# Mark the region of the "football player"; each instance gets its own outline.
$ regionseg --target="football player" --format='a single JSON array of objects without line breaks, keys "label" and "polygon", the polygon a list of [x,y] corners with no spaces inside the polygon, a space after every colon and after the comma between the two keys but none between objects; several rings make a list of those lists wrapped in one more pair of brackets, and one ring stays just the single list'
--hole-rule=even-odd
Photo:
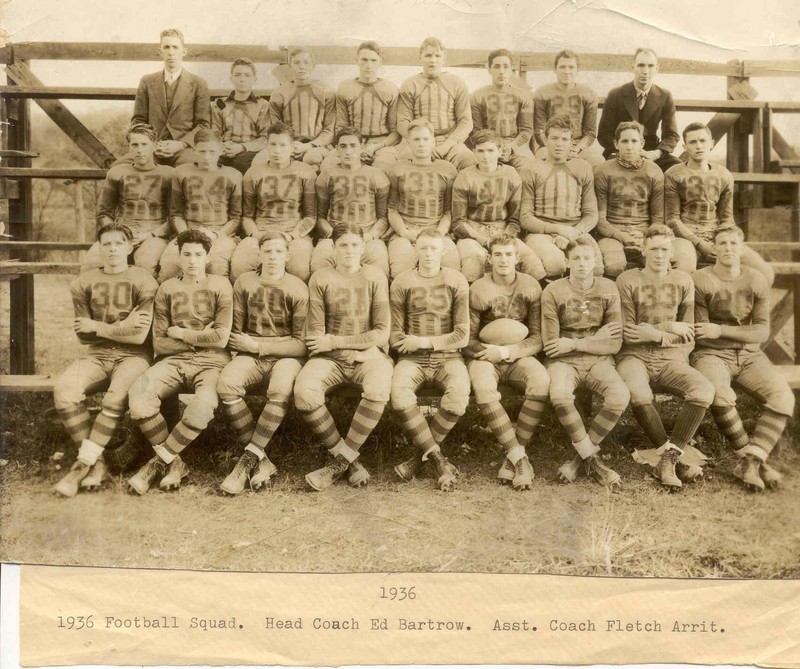
[{"label": "football player", "polygon": [[[97,490],[107,475],[103,456],[104,448],[109,443],[125,412],[129,386],[151,365],[151,351],[146,342],[153,314],[153,302],[158,286],[153,277],[143,269],[129,266],[127,261],[133,245],[133,234],[127,226],[113,222],[102,226],[98,232],[98,251],[103,260],[103,267],[83,272],[70,286],[75,313],[73,329],[81,343],[89,345],[88,351],[60,374],[54,385],[54,405],[69,435],[79,447],[77,459],[69,471],[55,486],[55,492],[65,497],[73,497],[80,489]],[[97,391],[107,386],[98,417],[92,422],[85,404],[86,395]]]},{"label": "football player", "polygon": [[[469,308],[468,285],[462,273],[441,265],[444,250],[441,234],[431,228],[420,232],[415,241],[418,268],[407,270],[393,280],[390,292],[392,323],[390,345],[400,355],[392,377],[391,392],[392,407],[419,454],[394,468],[400,478],[407,481],[413,478],[422,462],[432,459],[439,489],[448,491],[454,488],[457,470],[441,453],[440,445],[466,409],[469,399],[469,377],[461,350],[469,342]],[[425,381],[435,383],[444,390],[439,409],[429,427],[417,404],[417,390]]]},{"label": "football player", "polygon": [[[619,291],[611,280],[593,275],[598,247],[588,235],[581,235],[568,243],[566,250],[569,275],[546,286],[542,294],[542,337],[550,383],[550,398],[560,422],[578,455],[558,469],[562,480],[572,483],[582,471],[603,485],[612,486],[620,482],[620,476],[599,459],[600,443],[614,428],[629,403],[630,393],[615,367],[613,355],[619,351],[622,340]],[[582,418],[575,405],[575,390],[586,387],[601,399],[602,403],[587,432]]]},{"label": "football player", "polygon": [[[221,372],[231,358],[226,348],[232,325],[232,288],[226,277],[206,274],[207,257],[213,244],[202,230],[191,229],[182,231],[177,238],[182,276],[165,281],[156,293],[153,326],[153,347],[157,362],[134,382],[129,391],[130,414],[156,453],[128,482],[130,490],[140,495],[145,494],[158,477],[163,490],[176,490],[190,471],[179,455],[208,425],[218,404],[217,386]],[[170,431],[160,410],[162,400],[184,389],[191,389],[194,393],[177,425]]]}]

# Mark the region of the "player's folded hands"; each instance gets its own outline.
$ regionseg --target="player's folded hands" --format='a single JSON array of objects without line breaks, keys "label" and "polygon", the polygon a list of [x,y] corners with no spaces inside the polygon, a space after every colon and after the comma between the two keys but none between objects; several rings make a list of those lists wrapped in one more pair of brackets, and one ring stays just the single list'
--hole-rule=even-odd
[{"label": "player's folded hands", "polygon": [[328,352],[333,349],[331,335],[315,335],[306,337],[306,345],[310,354],[318,354]]}]

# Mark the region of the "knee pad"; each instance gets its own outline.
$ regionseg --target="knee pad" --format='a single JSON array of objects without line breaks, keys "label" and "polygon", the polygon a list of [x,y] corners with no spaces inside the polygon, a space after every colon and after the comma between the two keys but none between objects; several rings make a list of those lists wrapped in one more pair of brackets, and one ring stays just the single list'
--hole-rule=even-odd
[{"label": "knee pad", "polygon": [[469,402],[469,388],[463,389],[459,387],[448,392],[443,395],[440,405],[442,409],[454,415],[463,416]]},{"label": "knee pad", "polygon": [[204,429],[213,418],[215,407],[203,400],[194,397],[187,405],[183,413],[182,422],[191,427],[198,430]]}]

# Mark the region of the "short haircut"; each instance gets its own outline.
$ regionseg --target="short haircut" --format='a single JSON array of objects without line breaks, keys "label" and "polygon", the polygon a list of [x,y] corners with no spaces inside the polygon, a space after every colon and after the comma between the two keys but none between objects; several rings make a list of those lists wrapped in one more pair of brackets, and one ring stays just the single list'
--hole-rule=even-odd
[{"label": "short haircut", "polygon": [[554,69],[557,68],[559,62],[561,58],[572,59],[576,60],[576,65],[580,70],[580,60],[578,54],[572,50],[566,49],[568,50],[563,50],[557,53],[554,60]]},{"label": "short haircut", "polygon": [[291,127],[283,122],[279,121],[269,126],[266,133],[267,139],[274,135],[287,135],[292,140],[294,140],[294,133]]},{"label": "short haircut", "polygon": [[573,131],[571,117],[567,114],[557,114],[546,121],[544,133],[546,139],[547,138],[551,129],[565,130]]},{"label": "short haircut", "polygon": [[347,234],[352,234],[357,236],[363,240],[364,234],[363,230],[357,223],[351,222],[340,222],[334,226],[331,234],[331,238],[334,244],[335,244],[337,240]]},{"label": "short haircut", "polygon": [[498,133],[490,129],[482,129],[473,133],[471,137],[472,144],[475,148],[480,144],[488,142],[494,142],[499,148],[501,145],[501,141]]},{"label": "short haircut", "polygon": [[125,137],[127,142],[130,142],[131,134],[139,134],[146,135],[151,141],[155,142],[157,139],[157,135],[155,130],[151,125],[144,123],[138,123],[131,126],[126,133]]},{"label": "short haircut", "polygon": [[163,29],[160,33],[159,42],[160,44],[164,37],[177,37],[180,41],[182,45],[185,45],[185,41],[183,32],[176,28]]},{"label": "short haircut", "polygon": [[636,130],[643,141],[644,130],[644,126],[637,121],[624,121],[619,123],[615,131],[614,139],[617,141],[620,139],[622,133],[626,130]]},{"label": "short haircut", "polygon": [[177,235],[176,240],[179,250],[180,251],[185,244],[201,244],[208,254],[210,251],[212,242],[208,236],[200,229],[187,229]]},{"label": "short haircut", "polygon": [[419,128],[426,128],[430,132],[432,136],[435,136],[435,132],[433,126],[428,119],[424,118],[418,118],[411,121],[408,126],[408,135],[410,135],[413,130]]},{"label": "short haircut", "polygon": [[197,131],[194,138],[194,143],[197,144],[207,142],[212,142],[221,143],[222,141],[220,135],[216,130],[208,128],[204,128]]},{"label": "short haircut", "polygon": [[295,56],[305,53],[309,56],[312,62],[316,62],[315,56],[312,50],[308,47],[300,47],[289,50],[287,62],[290,64]]},{"label": "short haircut", "polygon": [[487,62],[488,67],[491,68],[493,63],[494,59],[498,57],[507,57],[510,59],[512,58],[511,54],[508,49],[503,48],[492,50],[488,55]]},{"label": "short haircut", "polygon": [[337,146],[343,136],[353,136],[357,137],[360,143],[362,137],[360,131],[354,127],[350,126],[346,126],[340,129],[337,128],[335,142]]},{"label": "short haircut", "polygon": [[419,50],[420,55],[428,47],[433,47],[442,52],[446,51],[445,47],[441,40],[435,37],[427,37],[421,42]]},{"label": "short haircut", "polygon": [[277,230],[272,229],[261,233],[261,238],[259,242],[259,250],[263,247],[265,243],[278,240],[283,242],[288,250],[288,242],[282,233]]},{"label": "short haircut", "polygon": [[117,222],[112,222],[101,226],[96,233],[96,239],[99,243],[103,235],[108,233],[119,232],[123,234],[126,240],[130,242],[133,241],[133,232],[128,226]]},{"label": "short haircut", "polygon": [[516,242],[517,238],[507,234],[496,234],[488,241],[488,247],[491,254],[495,246],[512,246],[517,252],[517,246]]},{"label": "short haircut", "polygon": [[739,226],[727,224],[719,227],[714,231],[713,236],[715,243],[720,235],[727,234],[731,233],[738,237],[742,242],[745,238],[744,232]]},{"label": "short haircut", "polygon": [[437,240],[443,241],[444,237],[434,226],[430,228],[425,228],[419,231],[416,240],[418,241],[422,238],[429,238]]},{"label": "short haircut", "polygon": [[658,62],[658,57],[654,49],[647,47],[638,47],[634,53],[633,58],[633,62],[635,63],[637,58],[641,53],[650,54],[656,59],[656,62]]},{"label": "short haircut", "polygon": [[585,247],[590,248],[595,256],[597,254],[594,240],[589,235],[583,234],[568,243],[565,250],[565,254],[568,259],[571,255],[571,252],[578,247]]},{"label": "short haircut", "polygon": [[685,127],[682,132],[682,138],[685,142],[687,134],[694,131],[704,130],[708,133],[709,137],[713,137],[710,128],[705,124],[701,122],[692,122]]},{"label": "short haircut", "polygon": [[644,239],[645,243],[649,239],[659,236],[667,237],[671,239],[675,237],[673,230],[665,224],[653,224],[648,228],[644,234]]},{"label": "short haircut", "polygon": [[375,52],[382,60],[383,54],[381,47],[375,41],[369,40],[361,43],[357,48],[357,55],[363,50],[369,50]]},{"label": "short haircut", "polygon": [[238,57],[233,60],[230,70],[232,74],[234,69],[238,66],[245,66],[249,67],[254,75],[256,75],[256,69],[255,64],[250,58],[244,57]]}]

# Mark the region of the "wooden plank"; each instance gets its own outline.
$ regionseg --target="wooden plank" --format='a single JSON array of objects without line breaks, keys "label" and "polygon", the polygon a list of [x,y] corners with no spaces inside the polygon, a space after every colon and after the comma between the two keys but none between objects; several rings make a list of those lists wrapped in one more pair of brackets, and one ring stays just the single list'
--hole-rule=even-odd
[{"label": "wooden plank", "polygon": [[33,241],[14,241],[0,240],[0,249],[12,251],[17,250],[56,250],[77,251],[89,249],[92,244],[87,242]]},{"label": "wooden plank", "polygon": [[746,60],[742,62],[743,76],[763,77],[766,76],[777,76],[784,77],[792,75],[800,75],[800,60],[796,59],[789,59],[785,60],[766,60],[754,61]]},{"label": "wooden plank", "polygon": [[747,246],[758,252],[771,251],[793,251],[800,250],[800,242],[770,242],[758,241],[750,242],[746,242]]},{"label": "wooden plank", "polygon": [[30,151],[8,150],[0,150],[0,158],[37,158],[40,154],[37,152]]},{"label": "wooden plank", "polygon": [[757,184],[796,184],[800,183],[800,175],[790,174],[757,173],[749,172],[733,172],[734,181],[738,183]]},{"label": "wooden plank", "polygon": [[0,167],[0,177],[6,177],[27,179],[38,178],[61,179],[104,179],[108,170],[97,168],[29,168],[7,167]]},{"label": "wooden plank", "polygon": [[770,264],[777,275],[800,277],[800,261],[793,262],[771,262]]},{"label": "wooden plank", "polygon": [[55,381],[55,377],[51,375],[34,375],[13,374],[9,375],[0,375],[0,392],[52,392]]},{"label": "wooden plank", "polygon": [[[0,97],[7,98],[52,99],[120,100],[135,100],[136,88],[71,87],[57,86],[0,86]],[[230,89],[211,89],[209,94],[213,98],[226,96],[230,93]],[[256,94],[266,98],[271,96],[273,89],[255,89]]]},{"label": "wooden plank", "polygon": [[790,160],[778,160],[772,161],[770,165],[773,170],[789,169],[796,168],[800,168],[800,159],[792,159]]},{"label": "wooden plank", "polygon": [[791,288],[789,289],[778,302],[772,308],[770,316],[770,330],[769,341],[773,340],[793,316],[794,302]]},{"label": "wooden plank", "polygon": [[25,278],[32,278],[31,275],[40,274],[79,274],[81,263],[77,262],[32,262],[16,260],[2,260],[0,263],[0,276],[21,276]]},{"label": "wooden plank", "polygon": [[[108,167],[116,160],[116,156],[70,111],[59,101],[52,100],[37,100],[37,103],[45,112],[90,159],[100,167]],[[43,82],[36,77],[24,63],[16,62],[15,64],[6,66],[6,72],[9,79],[20,85],[37,86],[44,86]]]},{"label": "wooden plank", "polygon": [[777,341],[773,340],[766,345],[763,349],[772,363],[776,365],[780,369],[786,366],[790,366],[794,365],[794,360],[792,357]]},{"label": "wooden plank", "polygon": [[770,110],[779,113],[794,113],[800,111],[800,101],[782,101],[778,102],[769,102],[767,103]]}]

